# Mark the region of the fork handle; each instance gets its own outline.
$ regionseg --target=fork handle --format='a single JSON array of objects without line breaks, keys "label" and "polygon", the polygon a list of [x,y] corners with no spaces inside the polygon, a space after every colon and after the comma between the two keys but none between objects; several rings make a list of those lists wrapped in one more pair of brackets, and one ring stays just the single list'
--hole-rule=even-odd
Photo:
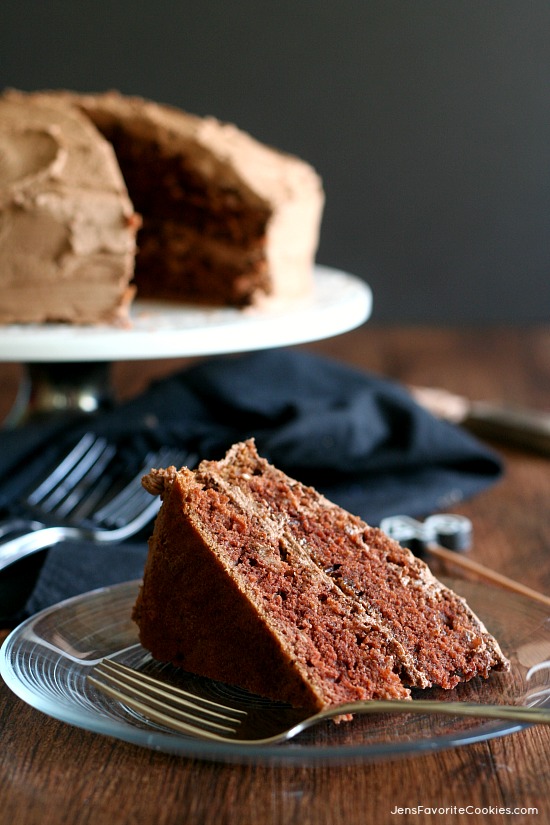
[{"label": "fork handle", "polygon": [[318,713],[312,718],[318,721],[349,713],[356,715],[378,713],[423,713],[433,715],[439,714],[478,718],[488,718],[522,722],[526,724],[550,724],[550,709],[546,707],[540,707],[482,704],[457,701],[417,700],[410,701],[398,700],[382,700],[360,701],[332,707]]},{"label": "fork handle", "polygon": [[0,572],[23,558],[67,540],[84,541],[99,543],[110,543],[121,541],[128,536],[129,532],[127,525],[117,529],[100,531],[88,529],[81,527],[59,526],[51,526],[24,533],[17,537],[0,544]]},{"label": "fork handle", "polygon": [[92,529],[80,526],[54,526],[46,527],[36,522],[40,529],[29,530],[22,535],[4,542],[0,542],[0,572],[20,560],[35,553],[67,540],[84,541],[102,544],[120,542],[136,533],[152,520],[158,510],[159,504],[158,500],[154,499],[132,520],[118,528],[110,529]]},{"label": "fork handle", "polygon": [[44,527],[34,531],[25,533],[0,545],[0,572],[24,558],[65,540],[76,539],[85,540],[89,536],[84,535],[84,531],[79,528],[63,527]]},{"label": "fork handle", "polygon": [[2,539],[6,536],[13,533],[28,533],[45,527],[45,524],[28,518],[16,517],[11,518],[0,521],[0,539]]}]

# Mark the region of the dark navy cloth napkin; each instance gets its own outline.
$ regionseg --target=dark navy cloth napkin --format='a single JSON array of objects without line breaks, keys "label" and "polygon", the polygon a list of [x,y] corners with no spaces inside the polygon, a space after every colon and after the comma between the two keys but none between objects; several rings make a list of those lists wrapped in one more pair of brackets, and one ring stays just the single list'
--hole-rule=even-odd
[{"label": "dark navy cloth napkin", "polygon": [[[420,407],[403,387],[393,382],[299,350],[283,349],[206,360],[153,385],[139,397],[106,412],[71,423],[34,425],[0,433],[0,516],[14,511],[19,494],[87,429],[106,436],[117,444],[120,455],[137,466],[147,450],[163,445],[180,445],[198,457],[219,459],[233,442],[254,436],[259,453],[292,476],[315,487],[337,503],[375,525],[386,516],[399,513],[418,517],[450,508],[494,483],[502,473],[500,458],[462,429],[437,419]],[[49,551],[25,610],[32,612],[72,594],[141,575],[146,551],[145,536],[116,548],[61,545]]]}]

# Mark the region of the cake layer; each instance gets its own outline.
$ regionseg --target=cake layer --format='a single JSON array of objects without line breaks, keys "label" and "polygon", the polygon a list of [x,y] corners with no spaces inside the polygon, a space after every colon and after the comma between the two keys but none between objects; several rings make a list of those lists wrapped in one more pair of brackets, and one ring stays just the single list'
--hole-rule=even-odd
[{"label": "cake layer", "polygon": [[434,683],[447,688],[476,675],[487,676],[490,670],[508,667],[496,641],[461,599],[435,579],[426,566],[394,542],[308,488],[291,479],[259,457],[252,442],[235,445],[221,462],[202,462],[197,471],[155,470],[143,480],[147,490],[164,498],[151,542],[143,582],[134,612],[143,645],[157,658],[206,676],[242,686],[260,694],[313,709],[361,698],[408,698],[410,686],[426,687]]},{"label": "cake layer", "polygon": [[[239,249],[218,239],[212,240],[206,246],[201,232],[170,220],[162,222],[149,221],[140,233],[140,251],[135,276],[135,281],[140,297],[173,300],[176,296],[181,300],[209,305],[246,306],[255,301],[258,294],[267,295],[270,291],[270,280],[263,251],[253,244]],[[161,257],[164,261],[161,275],[154,278],[149,277],[149,273],[158,271],[158,262]],[[185,281],[182,287],[182,272],[185,272]]]}]

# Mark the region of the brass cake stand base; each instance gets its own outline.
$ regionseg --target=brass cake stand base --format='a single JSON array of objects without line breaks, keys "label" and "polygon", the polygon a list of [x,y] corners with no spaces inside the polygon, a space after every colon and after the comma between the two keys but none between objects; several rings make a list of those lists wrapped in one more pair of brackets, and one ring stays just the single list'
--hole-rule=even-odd
[{"label": "brass cake stand base", "polygon": [[64,417],[71,418],[95,413],[113,407],[114,399],[111,383],[111,366],[110,362],[58,363],[41,362],[23,365],[23,373],[15,403],[2,425],[7,428],[15,428],[32,422]]}]

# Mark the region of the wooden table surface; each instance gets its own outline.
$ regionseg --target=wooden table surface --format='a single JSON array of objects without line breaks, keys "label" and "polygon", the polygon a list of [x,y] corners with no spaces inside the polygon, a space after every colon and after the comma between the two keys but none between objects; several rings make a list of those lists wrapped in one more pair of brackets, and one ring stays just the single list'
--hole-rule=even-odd
[{"label": "wooden table surface", "polygon": [[[2,684],[0,690],[0,824],[81,825],[89,823],[130,823],[226,825],[256,823],[315,825],[415,822],[550,822],[550,728],[532,728],[506,737],[400,761],[321,767],[280,767],[215,764],[166,755],[89,733],[49,718],[24,704]],[[479,399],[503,398],[515,403],[550,410],[550,328],[490,329],[383,328],[368,324],[357,330],[306,348],[405,382],[442,387]],[[471,557],[546,594],[550,593],[550,459],[502,447],[506,469],[503,481],[456,509],[473,520],[476,538]],[[114,386],[122,399],[142,390],[150,379],[179,369],[184,361],[118,363],[113,370]],[[18,365],[0,364],[0,416],[6,414],[13,400],[20,374]],[[397,814],[396,808],[447,808],[447,813]],[[538,809],[525,814],[503,812],[530,808]]]}]

